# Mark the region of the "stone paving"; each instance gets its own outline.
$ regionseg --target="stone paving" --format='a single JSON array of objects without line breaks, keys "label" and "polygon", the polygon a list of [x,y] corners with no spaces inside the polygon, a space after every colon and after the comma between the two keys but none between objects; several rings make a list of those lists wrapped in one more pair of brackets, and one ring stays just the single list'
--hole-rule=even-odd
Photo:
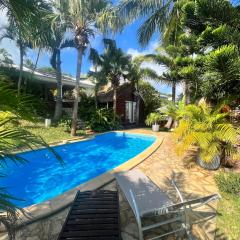
[{"label": "stone paving", "polygon": [[[188,169],[181,158],[176,155],[172,133],[166,132],[160,132],[156,134],[165,138],[161,146],[149,157],[143,162],[136,167],[140,169],[160,187],[172,197],[173,201],[177,199],[174,193],[173,195],[173,190],[169,183],[168,178],[170,178],[173,170],[175,171],[177,183],[186,198],[198,197],[217,192],[217,189],[214,183],[213,177],[214,173],[200,168],[194,165]],[[20,229],[17,234],[16,240],[53,240],[57,239],[58,234],[65,219],[69,209],[65,209],[59,213],[45,219],[29,225]],[[125,240],[134,240],[138,239],[138,231],[134,216],[128,204],[122,195],[120,194],[122,239]],[[200,227],[194,228],[194,234],[196,239],[201,239],[205,240],[210,239],[214,239],[215,220],[211,220],[209,223],[201,225]],[[114,181],[103,188],[107,189],[116,189],[116,183]],[[149,130],[141,129],[134,130],[129,130],[130,132],[149,133]],[[184,239],[184,237],[171,237],[170,239]],[[0,236],[0,240],[7,239],[5,236]],[[217,208],[214,204],[213,208]]]}]

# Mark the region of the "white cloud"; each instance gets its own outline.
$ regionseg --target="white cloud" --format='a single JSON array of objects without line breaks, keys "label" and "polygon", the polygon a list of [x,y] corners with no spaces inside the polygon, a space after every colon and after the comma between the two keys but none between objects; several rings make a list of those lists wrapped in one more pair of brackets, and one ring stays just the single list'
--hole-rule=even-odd
[{"label": "white cloud", "polygon": [[7,17],[6,12],[5,10],[1,10],[0,13],[0,28],[5,26],[8,25],[8,21]]},{"label": "white cloud", "polygon": [[133,55],[131,56],[134,58],[138,56],[148,54],[153,53],[158,46],[158,41],[152,41],[146,49],[142,51],[140,51],[136,49],[130,48],[127,50],[127,54]]}]

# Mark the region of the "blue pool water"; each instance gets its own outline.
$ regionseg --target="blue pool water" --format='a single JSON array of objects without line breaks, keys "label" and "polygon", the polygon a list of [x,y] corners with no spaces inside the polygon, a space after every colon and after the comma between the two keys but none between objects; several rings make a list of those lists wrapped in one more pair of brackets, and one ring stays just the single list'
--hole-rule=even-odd
[{"label": "blue pool water", "polygon": [[21,207],[25,207],[34,204],[39,203],[52,198],[89,180],[127,161],[140,153],[150,146],[155,141],[155,137],[143,135],[113,132],[97,136],[93,139],[54,147],[56,151],[63,159],[65,165],[61,165],[47,149],[43,149],[35,151],[31,151],[19,154],[30,162],[23,164],[17,164],[11,163],[3,170],[7,176],[0,179],[0,187],[4,186],[14,196],[25,201],[17,201],[16,204]]}]

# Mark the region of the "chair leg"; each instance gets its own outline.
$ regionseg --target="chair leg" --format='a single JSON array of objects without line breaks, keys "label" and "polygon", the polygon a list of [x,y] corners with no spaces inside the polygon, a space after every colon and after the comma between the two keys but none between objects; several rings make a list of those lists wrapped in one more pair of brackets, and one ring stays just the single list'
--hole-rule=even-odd
[{"label": "chair leg", "polygon": [[189,240],[194,240],[193,236],[192,235],[191,227],[187,226],[186,229],[186,233]]},{"label": "chair leg", "polygon": [[141,224],[138,224],[138,230],[139,236],[139,240],[144,240],[142,227]]}]

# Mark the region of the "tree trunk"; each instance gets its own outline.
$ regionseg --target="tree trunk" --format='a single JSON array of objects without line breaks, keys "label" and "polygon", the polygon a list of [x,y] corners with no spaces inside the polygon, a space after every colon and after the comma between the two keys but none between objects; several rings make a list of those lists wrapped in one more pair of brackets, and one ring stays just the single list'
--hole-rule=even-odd
[{"label": "tree trunk", "polygon": [[173,83],[172,86],[172,102],[175,103],[176,99],[176,83]]},{"label": "tree trunk", "polygon": [[136,104],[136,125],[139,126],[140,126],[140,97],[138,94]]},{"label": "tree trunk", "polygon": [[83,49],[81,46],[78,50],[77,68],[76,76],[76,80],[74,92],[75,97],[74,101],[73,112],[72,119],[71,132],[71,136],[76,136],[77,126],[77,119],[78,111],[79,93],[79,86],[81,71],[82,60],[83,54]]},{"label": "tree trunk", "polygon": [[184,88],[183,86],[184,90],[185,104],[186,105],[190,104],[191,103],[190,94],[190,89],[188,88],[190,88],[189,84],[187,80],[184,80]]},{"label": "tree trunk", "polygon": [[54,121],[59,121],[62,116],[62,82],[61,65],[61,54],[59,49],[57,50],[56,59],[56,74],[57,88],[57,92],[55,108],[54,117]]},{"label": "tree trunk", "polygon": [[22,76],[23,70],[23,62],[24,52],[23,47],[20,43],[20,69],[18,83],[18,95],[20,95],[21,91]]},{"label": "tree trunk", "polygon": [[115,121],[116,113],[117,104],[116,106],[117,103],[117,88],[114,84],[113,86],[113,105],[114,117],[114,121]]},{"label": "tree trunk", "polygon": [[[97,79],[96,78],[95,87],[95,107],[97,110],[98,106],[98,102],[97,98],[98,92],[98,88],[99,88],[97,83]],[[97,66],[95,66],[95,73],[97,73]]]},{"label": "tree trunk", "polygon": [[97,98],[98,92],[98,88],[99,87],[95,86],[95,106],[96,110],[98,107],[98,102]]},{"label": "tree trunk", "polygon": [[39,48],[36,60],[34,67],[32,70],[31,74],[31,78],[32,78],[35,71],[37,67],[40,55],[41,51],[41,48]]}]

